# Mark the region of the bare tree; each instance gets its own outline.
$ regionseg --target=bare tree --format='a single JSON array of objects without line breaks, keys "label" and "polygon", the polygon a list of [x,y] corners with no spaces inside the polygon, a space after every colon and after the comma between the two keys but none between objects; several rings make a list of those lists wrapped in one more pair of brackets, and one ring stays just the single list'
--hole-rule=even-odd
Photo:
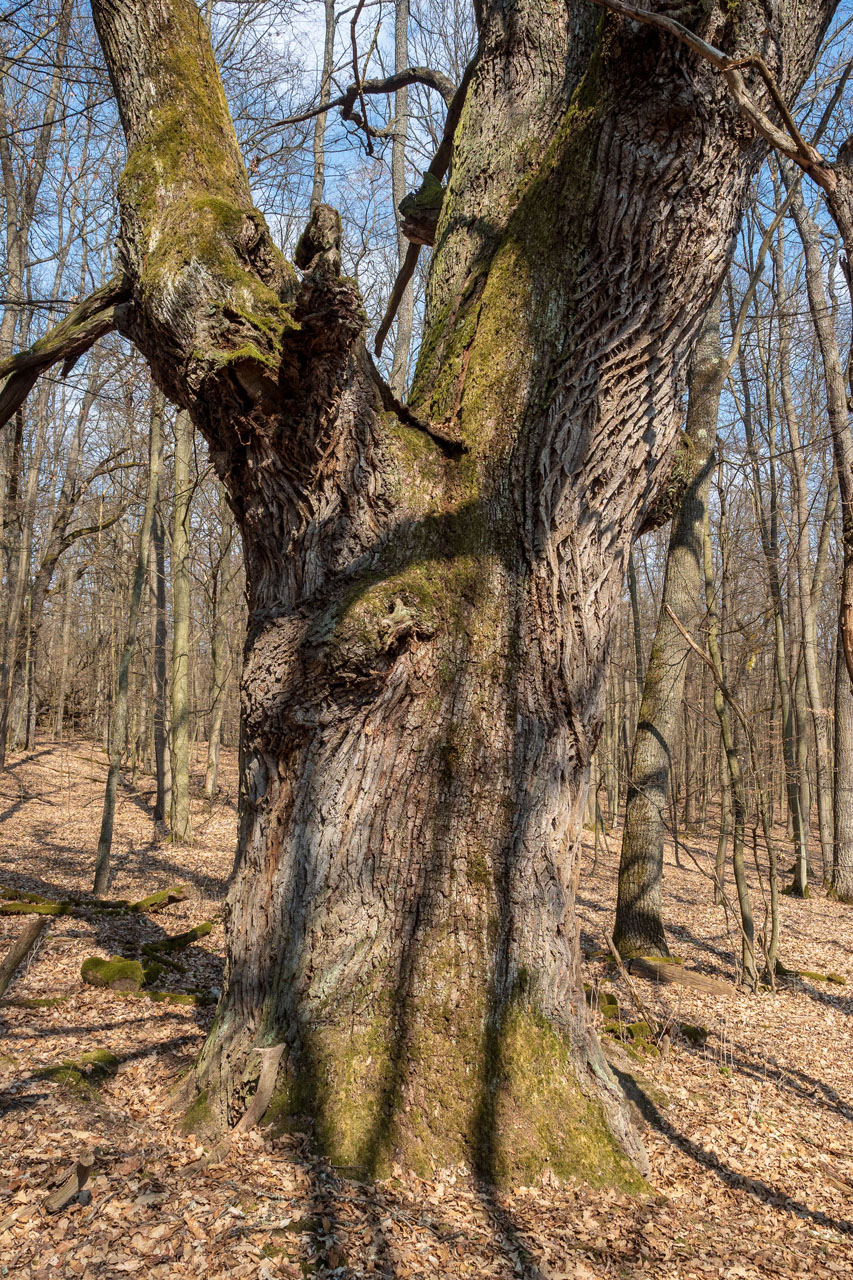
[{"label": "bare tree", "polygon": [[[480,5],[480,49],[469,81],[430,269],[424,335],[409,406],[385,414],[364,346],[361,304],[353,285],[338,274],[340,220],[321,204],[299,245],[300,278],[276,249],[252,199],[204,25],[190,0],[94,0],[93,9],[129,147],[121,188],[121,279],[37,351],[4,366],[15,386],[80,341],[80,323],[118,324],[147,355],[156,379],[206,436],[243,537],[249,602],[239,853],[231,897],[227,986],[197,1076],[220,1123],[239,1104],[263,1046],[281,1046],[279,1096],[284,1112],[313,1112],[321,1141],[336,1162],[373,1170],[394,1152],[417,1164],[465,1155],[489,1178],[529,1177],[536,1167],[628,1178],[623,1151],[643,1160],[616,1088],[586,1023],[574,927],[574,874],[589,762],[601,728],[601,692],[610,626],[630,547],[669,473],[684,379],[701,320],[721,282],[745,189],[764,151],[713,69],[654,33],[573,4],[563,13],[541,0]],[[770,68],[786,97],[798,91],[834,7],[814,2],[775,10]],[[767,30],[767,11],[746,3],[732,16],[714,4],[702,21],[749,44]]]}]

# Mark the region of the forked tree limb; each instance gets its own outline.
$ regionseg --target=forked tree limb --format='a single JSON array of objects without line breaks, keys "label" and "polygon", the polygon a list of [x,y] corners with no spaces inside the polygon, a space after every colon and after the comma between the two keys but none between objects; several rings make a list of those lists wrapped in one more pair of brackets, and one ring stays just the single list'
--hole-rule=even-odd
[{"label": "forked tree limb", "polygon": [[388,95],[416,84],[421,84],[440,93],[449,107],[452,103],[457,86],[445,75],[428,67],[412,66],[381,79],[365,79],[356,84],[350,85],[344,93],[326,103],[285,118],[263,132],[262,138],[286,125],[303,123],[331,110],[339,108],[344,119],[356,118],[353,114],[356,101],[366,96]]},{"label": "forked tree limb", "polygon": [[6,379],[0,390],[0,429],[4,426],[23,403],[41,373],[59,361],[63,361],[63,376],[68,373],[78,358],[101,337],[116,328],[120,309],[129,297],[129,288],[125,280],[115,279],[96,290],[73,309],[70,314],[28,349],[0,361],[0,380]]}]

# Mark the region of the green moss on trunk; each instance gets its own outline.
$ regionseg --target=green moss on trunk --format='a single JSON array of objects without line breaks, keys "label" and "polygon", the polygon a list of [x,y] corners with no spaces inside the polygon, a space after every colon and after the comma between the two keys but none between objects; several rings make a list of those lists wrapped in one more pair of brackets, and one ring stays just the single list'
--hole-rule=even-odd
[{"label": "green moss on trunk", "polygon": [[426,1177],[439,1167],[462,1163],[500,1187],[530,1183],[548,1172],[560,1178],[581,1178],[593,1183],[642,1192],[646,1185],[613,1138],[599,1105],[586,1096],[579,1083],[570,1038],[530,1009],[514,1003],[496,1030],[484,1027],[483,1010],[446,1008],[445,1017],[421,1020],[404,1046],[391,1019],[378,1017],[351,1032],[321,1030],[312,1035],[309,1052],[301,1063],[283,1063],[279,1087],[263,1120],[281,1129],[304,1128],[307,1118],[314,1117],[317,1145],[332,1163],[362,1177],[386,1177],[397,1160]]}]

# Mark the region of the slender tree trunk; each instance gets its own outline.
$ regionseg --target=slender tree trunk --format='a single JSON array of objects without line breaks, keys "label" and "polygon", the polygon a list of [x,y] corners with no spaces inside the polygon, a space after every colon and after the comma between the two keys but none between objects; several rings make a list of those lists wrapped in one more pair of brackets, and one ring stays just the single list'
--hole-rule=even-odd
[{"label": "slender tree trunk", "polygon": [[732,800],[725,746],[721,739],[720,744],[723,767],[721,773],[720,823],[715,861],[714,882],[714,903],[719,906],[723,901],[728,844],[731,830]]},{"label": "slender tree trunk", "polygon": [[126,635],[119,663],[111,723],[108,773],[97,852],[93,890],[95,895],[102,896],[108,890],[116,796],[127,732],[129,675],[131,663],[137,641],[138,625],[144,587],[146,583],[153,517],[159,478],[158,463],[162,453],[162,403],[153,404],[150,416],[149,463],[144,511],[137,535],[136,565],[130,596]]},{"label": "slender tree trunk", "polygon": [[[153,701],[153,738],[156,788],[154,807],[154,819],[156,823],[165,823],[171,811],[171,764],[168,728],[167,631],[166,605],[165,530],[160,503],[160,488],[152,526],[154,612],[153,621],[152,697]],[[158,461],[158,474],[162,476],[162,445]]]},{"label": "slender tree trunk", "polygon": [[739,757],[735,742],[731,712],[722,691],[725,681],[725,676],[720,649],[716,598],[713,576],[713,558],[709,520],[706,515],[704,534],[704,568],[705,592],[708,620],[708,650],[713,666],[716,684],[714,699],[715,710],[719,720],[731,791],[733,823],[733,871],[740,913],[741,939],[741,958],[744,974],[750,986],[757,986],[758,974],[755,954],[754,921],[745,867],[744,848],[744,837],[746,810],[746,797]]},{"label": "slender tree trunk", "polygon": [[192,488],[191,468],[192,458],[192,425],[185,410],[176,415],[175,428],[174,487],[174,526],[171,549],[172,579],[171,739],[170,744],[171,778],[171,800],[170,821],[172,841],[186,844],[191,840],[189,749],[189,639],[190,617],[189,523]]},{"label": "slender tree trunk", "polygon": [[[28,641],[26,659],[26,690],[27,696],[25,744],[25,748],[28,752],[34,750],[36,733],[37,717],[36,669],[37,659],[37,640],[30,616],[28,620]],[[32,601],[31,599],[28,612],[32,613]]]},{"label": "slender tree trunk", "polygon": [[[310,207],[312,212],[324,201],[325,175],[325,136],[327,117],[327,111],[322,111],[315,119],[313,139],[313,180]],[[325,17],[324,30],[323,60],[319,96],[319,104],[325,106],[331,99],[331,79],[334,66],[335,10],[335,0],[324,0],[324,13]]]},{"label": "slender tree trunk", "polygon": [[[800,793],[800,808],[804,833],[810,829],[812,798],[808,725],[809,715],[803,652],[798,658],[794,681],[793,694],[796,729],[797,774]],[[809,873],[808,845],[804,843],[797,851],[793,885],[795,896],[805,897],[809,895],[808,877]]]},{"label": "slender tree trunk", "polygon": [[641,699],[645,678],[643,668],[642,631],[639,609],[639,602],[635,568],[632,548],[629,553],[627,577],[629,590],[633,633],[633,649],[635,665],[637,698]]},{"label": "slender tree trunk", "polygon": [[835,662],[834,807],[834,834],[830,892],[843,902],[853,903],[853,693],[844,658],[840,625],[839,627]]},{"label": "slender tree trunk", "polygon": [[667,604],[688,629],[694,622],[698,612],[702,567],[702,539],[713,466],[713,455],[723,367],[719,333],[719,303],[717,299],[705,319],[691,374],[683,464],[692,476],[674,522],[670,538],[660,614],[648,666],[632,754],[620,864],[614,940],[622,955],[668,955],[660,900],[666,815],[670,792],[673,751],[677,743],[689,647],[666,611]]},{"label": "slender tree trunk", "polygon": [[227,631],[230,597],[230,556],[233,537],[233,522],[224,491],[219,487],[220,528],[219,559],[214,585],[211,655],[212,666],[210,703],[211,709],[204,791],[205,797],[210,801],[216,795],[222,725],[230,654]]},{"label": "slender tree trunk", "polygon": [[[797,192],[792,201],[791,209],[804,249],[809,306],[821,354],[827,398],[827,409],[832,433],[836,468],[841,495],[842,539],[845,548],[843,572],[841,613],[839,625],[842,638],[849,629],[845,601],[849,602],[853,595],[845,582],[853,572],[850,548],[853,544],[853,505],[849,488],[853,467],[853,445],[850,435],[846,389],[836,334],[824,284],[818,230],[806,207],[801,193]],[[847,786],[848,774],[843,772],[842,762],[849,747],[846,733],[847,697],[850,691],[839,690],[839,671],[836,663],[836,734],[834,754],[834,825],[832,885],[840,897],[850,901],[850,880],[846,853],[851,837],[845,828],[850,816],[850,801]]]},{"label": "slender tree trunk", "polygon": [[[584,6],[560,10],[542,0],[487,0],[478,7],[481,36],[431,263],[424,334],[411,405],[424,430],[382,414],[363,346],[361,305],[353,284],[337,275],[340,223],[320,204],[303,243],[301,279],[280,256],[253,204],[206,35],[192,0],[92,0],[129,147],[122,187],[121,249],[134,295],[120,322],[209,441],[243,537],[249,601],[238,856],[230,895],[226,986],[197,1075],[219,1124],[234,1116],[259,1070],[258,1047],[283,1046],[273,1107],[282,1118],[307,1114],[332,1161],[371,1172],[396,1156],[422,1169],[464,1157],[489,1179],[532,1178],[541,1169],[631,1180],[622,1151],[643,1158],[585,1015],[574,906],[589,759],[598,740],[607,646],[630,545],[667,478],[680,415],[680,395],[701,318],[720,285],[745,189],[760,157],[717,74],[651,33]],[[779,13],[782,58],[767,54],[788,97],[803,80],[832,8],[815,5]],[[767,20],[750,9],[739,21],[749,42]]]},{"label": "slender tree trunk", "polygon": [[[819,676],[815,596],[812,590],[812,561],[810,539],[810,503],[800,431],[791,386],[791,319],[788,308],[784,269],[784,239],[781,227],[774,253],[779,314],[779,342],[780,380],[783,410],[791,448],[790,465],[794,480],[794,494],[797,516],[797,532],[795,547],[803,649],[802,662],[815,749],[814,761],[820,845],[824,866],[829,865],[832,839],[832,799],[823,697]],[[798,893],[804,892],[807,886],[806,871],[799,858],[795,886]],[[800,728],[801,752],[806,753],[805,730],[806,718],[804,714]],[[805,713],[805,698],[800,696],[800,711]],[[803,759],[798,766],[803,777]]]},{"label": "slender tree trunk", "polygon": [[773,618],[775,663],[780,705],[782,748],[785,777],[785,791],[790,821],[790,833],[795,849],[795,868],[801,869],[808,866],[808,834],[804,815],[801,808],[801,793],[798,770],[795,711],[791,690],[786,634],[786,621],[780,569],[778,531],[778,491],[776,467],[776,448],[775,393],[769,371],[764,371],[769,407],[769,504],[765,502],[754,436],[748,378],[744,357],[741,351],[741,378],[744,391],[744,424],[754,487],[755,503],[763,553],[768,573],[768,585]]},{"label": "slender tree trunk", "polygon": [[59,677],[54,728],[54,733],[57,740],[62,741],[64,737],[64,732],[71,631],[74,575],[73,563],[69,560],[65,567],[64,580],[62,622],[59,667]]}]

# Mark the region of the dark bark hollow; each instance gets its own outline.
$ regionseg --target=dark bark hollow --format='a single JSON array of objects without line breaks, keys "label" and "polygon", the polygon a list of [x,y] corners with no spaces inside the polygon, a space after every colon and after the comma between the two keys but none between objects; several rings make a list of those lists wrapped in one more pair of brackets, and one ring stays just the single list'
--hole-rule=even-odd
[{"label": "dark bark hollow", "polygon": [[[370,1173],[395,1155],[422,1169],[464,1158],[490,1179],[528,1179],[542,1169],[631,1182],[644,1158],[584,1014],[574,913],[579,831],[589,758],[598,737],[608,630],[629,544],[665,480],[677,428],[679,393],[697,324],[720,280],[744,185],[760,154],[711,72],[649,32],[538,0],[503,0],[481,6],[481,49],[466,100],[439,224],[413,406],[428,431],[382,413],[363,348],[361,304],[352,283],[337,276],[336,219],[321,205],[300,248],[301,279],[276,251],[251,199],[203,27],[190,0],[95,0],[94,8],[130,146],[122,188],[122,249],[134,290],[127,329],[149,357],[156,376],[206,435],[244,536],[250,615],[243,694],[244,742],[238,858],[229,900],[227,985],[200,1066],[195,1119],[236,1119],[259,1078],[259,1047],[285,1045],[269,1118],[311,1120],[333,1162]],[[779,41],[795,40],[781,80],[786,91],[804,73],[827,14],[785,18]],[[766,23],[764,12],[742,4],[739,21]]]}]

